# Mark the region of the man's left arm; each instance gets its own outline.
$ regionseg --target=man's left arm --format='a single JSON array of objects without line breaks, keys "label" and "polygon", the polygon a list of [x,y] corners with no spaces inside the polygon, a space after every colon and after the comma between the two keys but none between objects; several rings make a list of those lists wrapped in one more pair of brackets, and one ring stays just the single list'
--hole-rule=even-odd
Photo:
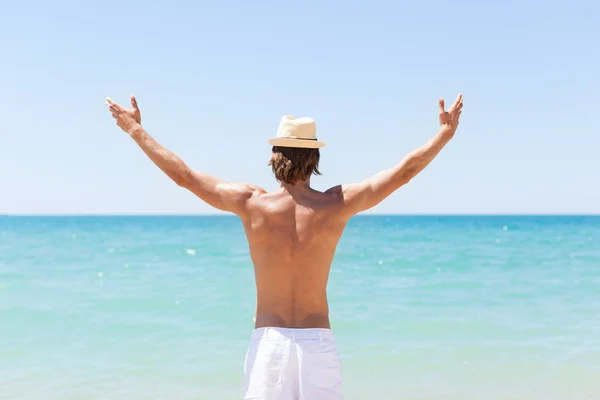
[{"label": "man's left arm", "polygon": [[442,98],[439,102],[439,113],[440,129],[438,133],[424,145],[410,153],[398,164],[394,167],[383,171],[361,182],[357,183],[337,186],[328,190],[327,193],[334,193],[341,196],[344,205],[343,209],[345,217],[350,217],[358,213],[374,207],[395,191],[412,180],[418,174],[427,167],[444,147],[453,137],[458,126],[463,104],[462,94],[460,94],[447,112]]},{"label": "man's left arm", "polygon": [[113,116],[117,121],[117,125],[130,135],[150,159],[168,176],[178,185],[191,191],[208,204],[220,210],[231,212],[241,216],[246,213],[247,200],[262,189],[251,185],[235,183],[230,183],[205,173],[191,170],[186,163],[172,152],[162,146],[148,134],[141,125],[141,119],[136,100],[132,97],[132,110],[126,109],[107,98],[107,104]]}]

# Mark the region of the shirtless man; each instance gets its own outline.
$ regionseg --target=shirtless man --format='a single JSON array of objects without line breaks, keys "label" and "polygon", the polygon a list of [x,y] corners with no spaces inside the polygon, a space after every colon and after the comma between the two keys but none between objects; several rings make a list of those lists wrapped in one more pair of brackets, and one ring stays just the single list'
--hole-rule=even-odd
[{"label": "shirtless man", "polygon": [[178,185],[189,190],[211,206],[238,215],[244,226],[255,271],[257,299],[256,321],[245,363],[245,399],[262,400],[309,400],[342,399],[341,379],[341,364],[330,325],[326,290],[330,267],[337,245],[347,222],[353,215],[373,207],[413,178],[429,164],[455,134],[463,104],[461,94],[447,112],[442,98],[439,102],[440,130],[429,142],[407,155],[400,163],[361,182],[336,186],[322,193],[309,187],[311,175],[318,174],[319,150],[325,144],[317,140],[315,122],[309,118],[283,117],[276,137],[268,141],[273,147],[269,164],[281,187],[272,193],[253,185],[227,182],[205,173],[191,170],[182,160],[156,142],[141,126],[140,112],[135,98],[131,97],[132,109],[125,108],[107,98],[106,104],[120,128],[129,134],[152,161]]}]

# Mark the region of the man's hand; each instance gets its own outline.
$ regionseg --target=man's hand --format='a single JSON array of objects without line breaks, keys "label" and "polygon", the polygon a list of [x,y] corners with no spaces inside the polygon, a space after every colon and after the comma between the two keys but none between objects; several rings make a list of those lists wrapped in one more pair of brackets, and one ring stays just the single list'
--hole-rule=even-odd
[{"label": "man's hand", "polygon": [[462,111],[463,102],[462,95],[463,94],[459,94],[453,105],[452,105],[448,111],[445,111],[444,105],[444,100],[442,99],[439,100],[439,119],[441,128],[443,132],[451,136],[453,136],[458,126],[459,122],[459,118]]},{"label": "man's hand", "polygon": [[116,103],[111,98],[106,98],[106,105],[115,119],[118,126],[124,131],[131,135],[135,130],[137,128],[141,126],[141,115],[135,98],[133,95],[131,98],[132,109],[125,108]]}]

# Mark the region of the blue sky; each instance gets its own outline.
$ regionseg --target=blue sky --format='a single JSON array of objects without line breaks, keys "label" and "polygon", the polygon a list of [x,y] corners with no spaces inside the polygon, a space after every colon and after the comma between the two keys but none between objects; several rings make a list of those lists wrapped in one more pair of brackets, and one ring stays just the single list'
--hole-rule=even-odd
[{"label": "blue sky", "polygon": [[146,130],[193,167],[232,181],[245,181],[271,189],[278,187],[266,165],[271,150],[265,140],[274,135],[281,115],[312,116],[317,122],[319,138],[328,143],[322,152],[322,177],[314,178],[314,186],[322,190],[339,183],[357,181],[397,163],[407,153],[428,140],[437,130],[437,99],[442,96],[450,103],[460,91],[466,97],[461,126],[455,137],[427,170],[372,211],[378,213],[600,213],[600,133],[598,122],[600,114],[599,2],[482,1],[320,1],[282,2],[202,1],[48,2],[40,0],[4,3],[0,17],[0,214],[213,213],[212,209],[173,183],[156,168],[130,138],[117,127],[103,104],[107,95],[124,104],[133,93],[137,96]]}]

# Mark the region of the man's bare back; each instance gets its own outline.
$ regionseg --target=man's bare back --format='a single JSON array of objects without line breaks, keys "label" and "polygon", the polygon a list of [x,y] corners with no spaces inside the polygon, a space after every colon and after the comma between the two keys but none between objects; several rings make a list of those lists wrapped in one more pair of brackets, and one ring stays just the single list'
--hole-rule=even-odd
[{"label": "man's bare back", "polygon": [[343,202],[340,194],[317,192],[304,183],[283,188],[273,193],[258,192],[248,201],[249,215],[243,221],[255,270],[257,294],[256,327],[273,326],[292,328],[330,328],[326,290],[330,266],[334,256],[336,246],[343,232],[346,222],[343,216]]},{"label": "man's bare back", "polygon": [[132,137],[153,162],[179,185],[189,190],[213,207],[238,215],[243,221],[255,270],[257,293],[256,327],[274,326],[288,328],[330,328],[329,313],[326,290],[330,268],[337,244],[349,219],[354,215],[375,206],[400,187],[407,183],[429,164],[454,135],[462,108],[462,95],[459,96],[449,110],[445,111],[443,99],[439,105],[440,131],[427,143],[404,157],[400,163],[361,182],[337,186],[322,193],[310,188],[310,178],[290,184],[282,182],[280,190],[269,193],[253,185],[226,182],[209,174],[192,170],[174,154],[157,143],[141,126],[141,116],[136,100],[132,97],[132,109],[125,108],[108,99],[106,103],[118,125]]}]

